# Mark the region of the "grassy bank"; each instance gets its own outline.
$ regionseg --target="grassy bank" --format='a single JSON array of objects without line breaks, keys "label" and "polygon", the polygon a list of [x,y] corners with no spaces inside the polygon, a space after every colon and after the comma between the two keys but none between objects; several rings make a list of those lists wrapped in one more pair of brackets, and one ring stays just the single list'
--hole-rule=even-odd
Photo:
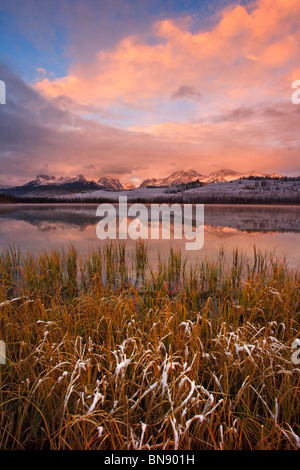
[{"label": "grassy bank", "polygon": [[122,245],[109,245],[101,251],[80,258],[73,248],[66,252],[52,252],[34,257],[30,254],[24,256],[16,250],[2,251],[0,259],[0,336],[7,344],[7,364],[0,367],[0,449],[300,449],[300,403],[299,396],[300,366],[293,363],[291,345],[299,334],[300,307],[299,298],[300,275],[270,255],[257,253],[251,263],[236,251],[230,264],[221,251],[217,261],[206,260],[187,267],[181,254],[171,252],[166,260],[160,260],[158,270],[153,271],[149,265],[145,245],[138,244],[132,259]]}]

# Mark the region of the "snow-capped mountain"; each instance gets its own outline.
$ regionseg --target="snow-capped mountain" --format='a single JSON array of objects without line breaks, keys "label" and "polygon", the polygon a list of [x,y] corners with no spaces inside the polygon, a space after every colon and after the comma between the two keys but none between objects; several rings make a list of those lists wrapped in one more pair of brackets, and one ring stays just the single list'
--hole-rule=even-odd
[{"label": "snow-capped mountain", "polygon": [[257,177],[280,177],[283,175],[273,174],[269,174],[271,175],[260,173],[255,171],[251,171],[246,173],[240,173],[233,170],[227,169],[221,169],[221,170],[213,172],[207,176],[205,176],[193,170],[185,171],[178,171],[165,178],[155,179],[157,178],[146,179],[141,183],[140,188],[152,186],[174,186],[182,184],[186,184],[199,179],[200,182],[208,184],[212,183],[233,181],[242,178],[249,178],[250,176]]},{"label": "snow-capped mountain", "polygon": [[67,177],[62,177],[51,176],[43,174],[41,174],[37,176],[35,180],[32,180],[27,183],[23,185],[23,187],[32,186],[36,186],[36,187],[40,186],[59,185],[78,183],[84,183],[87,181],[85,177],[81,175],[77,175],[79,176],[73,178]]},{"label": "snow-capped mountain", "polygon": [[124,188],[118,179],[102,177],[97,180],[87,180],[82,174],[72,178],[70,177],[59,177],[40,174],[33,180],[23,185],[23,188],[30,187],[50,186],[77,185],[83,184],[84,185],[91,184],[98,185],[100,189],[117,190],[121,190]]},{"label": "snow-capped mountain", "polygon": [[118,179],[109,178],[105,177],[101,177],[97,182],[103,189],[118,190],[122,190],[124,189],[122,185]]},{"label": "snow-capped mountain", "polygon": [[230,181],[234,181],[242,178],[257,177],[282,177],[282,175],[274,174],[269,174],[260,173],[255,171],[251,171],[246,173],[240,173],[233,170],[227,169],[222,169],[220,170],[212,173],[206,177],[202,178],[200,182],[207,183],[226,182]]},{"label": "snow-capped mountain", "polygon": [[142,188],[150,186],[159,186],[163,184],[163,182],[162,184],[163,179],[150,178],[152,179],[147,179],[142,182],[139,187]]},{"label": "snow-capped mountain", "polygon": [[156,186],[166,186],[179,185],[184,183],[188,183],[195,180],[203,178],[203,176],[194,170],[190,170],[186,171],[180,170],[173,173],[169,176],[165,178],[155,179],[157,178],[148,179],[144,180],[139,187]]},{"label": "snow-capped mountain", "polygon": [[28,195],[40,196],[38,195],[46,196],[74,194],[91,191],[102,190],[110,191],[123,190],[124,188],[118,179],[102,177],[97,180],[88,180],[82,174],[75,177],[65,177],[61,176],[59,177],[40,174],[36,178],[21,186],[10,188],[6,192],[10,194],[23,196]]},{"label": "snow-capped mountain", "polygon": [[194,170],[190,170],[186,171],[180,170],[182,171],[177,171],[172,174],[168,177],[163,179],[163,184],[168,185],[177,185],[187,183],[194,181],[198,179],[199,179],[200,181],[203,176]]},{"label": "snow-capped mountain", "polygon": [[230,181],[238,179],[242,176],[237,172],[232,170],[226,169],[221,169],[221,170],[214,172],[213,172],[207,176],[202,178],[201,181],[205,183],[209,183],[222,182]]},{"label": "snow-capped mountain", "polygon": [[129,182],[124,184],[123,183],[123,188],[126,190],[131,190],[136,189],[136,186]]}]

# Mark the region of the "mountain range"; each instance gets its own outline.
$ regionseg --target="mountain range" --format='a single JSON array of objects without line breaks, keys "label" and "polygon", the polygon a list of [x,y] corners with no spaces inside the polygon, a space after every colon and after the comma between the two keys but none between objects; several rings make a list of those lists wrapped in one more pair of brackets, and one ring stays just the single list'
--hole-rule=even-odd
[{"label": "mountain range", "polygon": [[[17,186],[8,188],[0,188],[0,192],[19,196],[30,195],[34,196],[39,195],[57,196],[62,195],[78,193],[83,193],[100,190],[113,191],[132,190],[136,187],[130,183],[122,184],[118,179],[103,177],[93,180],[89,180],[81,175],[74,177],[59,177],[40,174],[36,178],[21,186]],[[222,169],[206,176],[194,170],[179,170],[164,178],[153,178],[144,180],[138,188],[157,187],[165,187],[176,186],[198,180],[203,183],[209,184],[213,183],[233,181],[242,178],[249,178],[250,176],[267,177],[281,177],[281,175],[273,174],[268,175],[252,171],[245,173],[239,173],[233,170],[226,169]]]},{"label": "mountain range", "polygon": [[182,184],[191,182],[205,177],[194,170],[189,170],[187,171],[181,170],[173,173],[169,176],[165,178],[155,179],[157,178],[147,179],[142,182],[139,187],[144,188],[142,187],[157,186],[169,186]]},{"label": "mountain range", "polygon": [[222,170],[215,172],[212,173],[208,176],[200,179],[201,182],[207,183],[211,183],[231,181],[237,180],[241,178],[258,177],[268,177],[272,178],[277,177],[281,178],[282,176],[283,175],[272,173],[274,174],[268,174],[260,173],[255,171],[251,171],[246,173],[239,173],[235,171],[226,169],[222,169]]},{"label": "mountain range", "polygon": [[246,173],[239,173],[233,170],[227,169],[221,169],[206,176],[199,173],[194,170],[183,171],[183,170],[175,172],[166,178],[157,179],[155,178],[145,180],[141,183],[140,187],[158,186],[168,186],[184,184],[194,181],[198,180],[203,183],[211,183],[231,181],[237,180],[241,178],[249,178],[250,176],[263,177],[282,177],[282,175],[274,174],[267,174],[259,173],[255,171],[251,171]]},{"label": "mountain range", "polygon": [[41,174],[36,177],[36,180],[32,180],[20,187],[26,188],[28,187],[37,188],[43,186],[76,186],[80,185],[87,186],[91,186],[96,189],[119,190],[123,190],[123,187],[119,180],[105,177],[103,177],[97,180],[87,180],[84,176],[80,175],[76,177],[72,178],[68,177],[58,177]]}]

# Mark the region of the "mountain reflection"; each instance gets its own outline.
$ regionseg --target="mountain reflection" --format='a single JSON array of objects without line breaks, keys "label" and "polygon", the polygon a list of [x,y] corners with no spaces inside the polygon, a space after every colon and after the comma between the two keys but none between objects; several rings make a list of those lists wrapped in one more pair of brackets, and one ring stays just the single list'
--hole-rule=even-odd
[{"label": "mountain reflection", "polygon": [[[205,225],[207,230],[213,232],[223,238],[232,236],[236,231],[249,233],[256,232],[260,233],[275,232],[284,233],[282,232],[300,233],[300,206],[252,206],[230,205],[205,205]],[[0,206],[0,221],[6,220],[23,221],[35,227],[40,231],[45,232],[74,229],[83,231],[90,227],[96,226],[100,219],[96,215],[96,211],[97,205],[6,205]],[[148,206],[149,221],[150,219],[150,206]]]}]

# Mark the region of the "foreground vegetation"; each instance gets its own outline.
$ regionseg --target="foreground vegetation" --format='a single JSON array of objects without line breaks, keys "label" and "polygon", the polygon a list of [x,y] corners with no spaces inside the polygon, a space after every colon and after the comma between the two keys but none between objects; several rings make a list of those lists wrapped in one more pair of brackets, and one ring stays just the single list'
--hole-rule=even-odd
[{"label": "foreground vegetation", "polygon": [[255,253],[251,262],[236,251],[230,263],[222,250],[217,260],[207,260],[190,265],[186,263],[181,254],[171,251],[167,260],[159,259],[157,270],[149,266],[146,246],[138,243],[132,258],[122,245],[111,245],[80,258],[72,247],[66,252],[53,252],[35,256],[29,253],[24,256],[17,250],[2,251],[0,258],[0,336],[7,344],[7,363],[0,366],[0,449],[194,449],[300,449],[300,404],[299,395],[300,367],[291,360],[293,342],[299,334],[300,307],[299,300],[300,275],[270,254]]}]

